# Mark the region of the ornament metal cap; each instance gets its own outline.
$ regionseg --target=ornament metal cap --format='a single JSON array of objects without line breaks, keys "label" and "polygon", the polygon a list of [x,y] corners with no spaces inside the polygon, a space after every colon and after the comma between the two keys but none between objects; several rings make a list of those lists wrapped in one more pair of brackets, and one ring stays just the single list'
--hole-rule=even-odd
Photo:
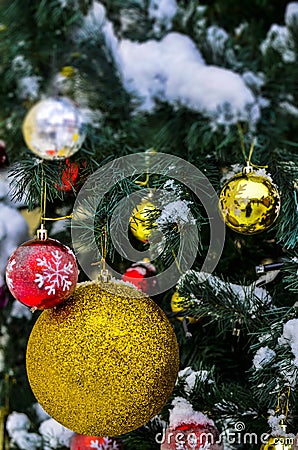
[{"label": "ornament metal cap", "polygon": [[111,279],[111,275],[107,269],[102,269],[98,277],[98,281],[103,281],[101,282],[108,283]]},{"label": "ornament metal cap", "polygon": [[254,170],[249,161],[247,161],[247,165],[243,168],[242,173],[245,174],[252,173]]},{"label": "ornament metal cap", "polygon": [[37,239],[42,240],[46,240],[48,237],[48,233],[43,224],[41,224],[40,229],[37,230]]}]

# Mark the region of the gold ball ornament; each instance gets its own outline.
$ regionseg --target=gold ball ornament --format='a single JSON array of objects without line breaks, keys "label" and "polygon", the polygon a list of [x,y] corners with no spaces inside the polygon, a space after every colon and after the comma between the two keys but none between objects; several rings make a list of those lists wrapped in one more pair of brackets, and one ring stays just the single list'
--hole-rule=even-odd
[{"label": "gold ball ornament", "polygon": [[[187,299],[183,297],[179,296],[179,292],[177,290],[173,295],[171,299],[171,306],[172,312],[177,313],[186,311],[188,308],[192,303],[191,301],[187,303],[182,304],[183,301],[184,303]],[[183,321],[184,318],[187,319],[190,324],[192,324],[197,323],[200,319],[189,316],[176,316],[177,320]]]},{"label": "gold ball ornament", "polygon": [[31,108],[25,117],[22,128],[24,139],[29,149],[39,157],[46,160],[63,159],[70,157],[80,149],[85,138],[86,130],[86,124],[81,112],[71,100],[65,97],[58,97],[56,98],[50,98],[40,101]]},{"label": "gold ball ornament", "polygon": [[153,203],[147,200],[143,200],[133,211],[130,220],[130,229],[132,233],[135,238],[142,242],[147,243],[152,232],[152,230],[157,226],[151,218],[153,213],[157,213],[157,209]]},{"label": "gold ball ornament", "polygon": [[250,235],[267,230],[275,221],[279,215],[280,205],[280,197],[277,188],[272,182],[269,176],[264,173],[264,171],[245,170],[237,174],[226,182],[221,191],[219,201],[219,209],[224,220],[227,226],[238,233],[246,235]]},{"label": "gold ball ornament", "polygon": [[143,425],[159,412],[172,392],[179,369],[179,351],[176,337],[171,325],[162,310],[146,295],[123,283],[109,282],[90,282],[80,284],[71,298],[62,305],[42,313],[33,327],[28,343],[27,352],[27,374],[33,393],[46,412],[63,425],[79,434],[103,436],[119,435],[135,429]]}]

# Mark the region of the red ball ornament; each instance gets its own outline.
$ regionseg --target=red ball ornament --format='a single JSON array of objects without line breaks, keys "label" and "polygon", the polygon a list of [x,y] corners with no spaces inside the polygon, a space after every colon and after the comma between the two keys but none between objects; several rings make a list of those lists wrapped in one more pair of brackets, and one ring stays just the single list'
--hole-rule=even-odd
[{"label": "red ball ornament", "polygon": [[149,287],[156,284],[156,280],[151,278],[156,274],[156,269],[152,264],[145,260],[146,261],[140,261],[135,263],[129,268],[125,272],[122,277],[123,281],[132,283],[140,290],[145,293],[148,293]]},{"label": "red ball ornament", "polygon": [[117,439],[108,437],[97,437],[81,435],[75,435],[71,442],[70,450],[90,450],[94,449],[103,450],[123,450],[122,442]]},{"label": "red ball ornament", "polygon": [[164,441],[159,449],[164,450],[174,450],[178,449],[185,450],[200,450],[204,449],[213,450],[221,450],[222,446],[218,430],[214,426],[201,424],[182,424],[174,429],[170,427],[166,430]]},{"label": "red ball ornament", "polygon": [[78,269],[75,257],[71,250],[56,240],[48,238],[41,239],[36,238],[24,243],[16,249],[9,259],[6,270],[6,279],[7,285],[12,295],[22,303],[31,308],[44,309],[50,308],[56,306],[69,298],[75,289],[78,277]]},{"label": "red ball ornament", "polygon": [[213,450],[222,450],[223,448],[221,436],[213,421],[203,413],[193,410],[192,405],[184,398],[177,397],[173,401],[174,408],[170,412],[170,422],[169,426],[162,435],[162,439],[158,435],[158,441],[161,445],[160,450],[177,450],[178,448],[182,450],[200,450],[204,449]]}]

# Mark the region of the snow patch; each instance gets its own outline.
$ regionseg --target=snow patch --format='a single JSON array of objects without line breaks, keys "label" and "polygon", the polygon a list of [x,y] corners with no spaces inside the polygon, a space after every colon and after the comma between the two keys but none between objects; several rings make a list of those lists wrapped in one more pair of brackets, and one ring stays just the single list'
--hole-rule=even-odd
[{"label": "snow patch", "polygon": [[[261,100],[256,97],[240,75],[230,70],[216,66],[206,64],[200,52],[193,41],[188,36],[175,32],[169,32],[161,41],[149,40],[145,42],[136,42],[126,39],[118,42],[112,24],[107,20],[104,6],[95,0],[84,20],[83,26],[77,31],[76,36],[80,40],[93,38],[101,33],[120,73],[124,87],[134,97],[135,111],[153,112],[158,102],[167,102],[175,108],[180,107],[185,107],[202,114],[210,119],[212,127],[216,128],[218,124],[226,126],[241,121],[248,121],[252,129],[260,117],[260,108],[265,106]],[[169,29],[172,18],[176,13],[177,7],[176,0],[149,0],[148,13],[154,20],[157,27],[164,26]],[[228,38],[227,33],[221,28],[213,26],[207,29],[207,38],[214,51],[221,52]]]},{"label": "snow patch", "polygon": [[223,28],[214,25],[207,28],[207,34],[206,38],[208,43],[211,48],[214,55],[221,54],[224,52],[226,41],[227,43],[228,37],[229,37],[227,33]]},{"label": "snow patch", "polygon": [[189,37],[179,33],[169,33],[161,41],[149,40],[143,43],[139,43],[123,40],[120,44],[119,50],[122,61],[121,70],[124,85],[127,91],[135,95],[139,100],[138,110],[152,112],[156,105],[157,101],[165,101],[176,107],[183,106],[203,114],[219,124],[231,124],[241,120],[254,123],[260,118],[260,110],[255,97],[251,90],[247,87],[239,74],[223,68],[205,64],[200,52]]},{"label": "snow patch", "polygon": [[213,420],[209,419],[207,416],[200,412],[195,411],[190,403],[185,399],[181,397],[177,397],[171,402],[174,407],[170,412],[170,427],[174,429],[183,424],[200,424],[203,428],[203,426],[209,426],[215,427]]},{"label": "snow patch", "polygon": [[262,369],[265,366],[270,363],[275,356],[276,356],[276,352],[268,347],[266,346],[267,347],[262,347],[258,349],[253,359],[253,364],[255,369],[258,370]]},{"label": "snow patch", "polygon": [[297,28],[298,26],[298,2],[292,2],[287,5],[285,15],[285,22],[287,26],[288,27]]},{"label": "snow patch", "polygon": [[46,450],[57,449],[55,448],[64,447],[69,448],[71,440],[75,434],[75,433],[65,427],[53,419],[46,420],[41,424],[39,428],[39,432],[42,436],[44,441],[44,445],[43,449]]},{"label": "snow patch", "polygon": [[[12,307],[10,314],[10,318],[22,319],[24,318],[28,320],[31,320],[32,318],[32,313],[31,313],[29,308],[23,304],[18,301],[14,301]],[[10,321],[11,320],[7,321],[10,322]]]},{"label": "snow patch", "polygon": [[178,200],[171,202],[164,206],[160,215],[156,220],[157,226],[163,226],[170,223],[176,223],[179,225],[188,224],[186,223],[196,224],[195,220],[191,213],[189,206],[190,202],[183,200]]},{"label": "snow patch", "polygon": [[184,382],[184,389],[187,394],[190,394],[193,390],[197,381],[205,382],[209,384],[215,383],[214,382],[214,381],[208,378],[209,374],[208,370],[203,370],[195,371],[190,367],[186,367],[186,368],[180,371],[179,370],[177,382],[182,379]]},{"label": "snow patch", "polygon": [[282,26],[275,24],[273,24],[268,32],[265,40],[261,44],[260,48],[263,54],[266,54],[269,48],[271,48],[278,52],[285,63],[292,63],[296,61],[295,47],[295,43],[292,34],[286,26]]},{"label": "snow patch", "polygon": [[283,330],[283,334],[282,335],[278,340],[279,345],[286,345],[291,347],[291,350],[294,356],[293,364],[297,367],[298,367],[298,319],[292,319],[290,320],[284,324]]},{"label": "snow patch", "polygon": [[176,15],[178,6],[177,5],[176,0],[150,0],[148,7],[148,13],[149,17],[154,21],[154,31],[158,33],[163,29],[168,30],[171,28],[173,18]]},{"label": "snow patch", "polygon": [[34,75],[29,76],[23,77],[18,80],[18,88],[17,93],[18,91],[18,97],[21,99],[27,99],[34,100],[38,99],[39,95],[39,84],[41,79],[42,78]]}]

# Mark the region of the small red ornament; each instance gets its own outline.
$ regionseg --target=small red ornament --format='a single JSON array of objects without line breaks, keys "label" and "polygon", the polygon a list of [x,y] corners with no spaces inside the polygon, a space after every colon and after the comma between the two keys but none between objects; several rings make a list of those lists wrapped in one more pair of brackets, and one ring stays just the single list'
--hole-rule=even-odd
[{"label": "small red ornament", "polygon": [[193,410],[192,405],[184,398],[177,397],[173,401],[174,408],[170,412],[170,422],[169,426],[158,440],[161,445],[160,450],[191,450],[201,450],[205,449],[212,450],[222,450],[223,448],[221,436],[213,421],[205,415],[203,413]]},{"label": "small red ornament", "polygon": [[164,442],[161,446],[161,450],[174,450],[178,449],[185,450],[200,450],[204,449],[213,450],[220,450],[222,447],[218,430],[214,426],[199,424],[183,424],[173,429],[170,427],[166,430]]},{"label": "small red ornament", "polygon": [[157,280],[150,278],[156,275],[156,270],[154,266],[150,263],[145,260],[134,263],[130,268],[128,268],[122,277],[123,281],[132,283],[140,290],[146,293],[148,290],[149,286],[155,285]]},{"label": "small red ornament", "polygon": [[75,257],[71,250],[56,240],[43,236],[43,238],[36,238],[24,243],[16,249],[9,259],[6,270],[6,279],[7,285],[12,295],[22,303],[31,308],[44,309],[50,308],[56,306],[70,297],[76,286],[78,275],[78,269]]},{"label": "small red ornament", "polygon": [[122,442],[117,439],[108,437],[99,437],[80,435],[75,435],[71,442],[70,450],[90,450],[94,449],[101,450],[123,450]]},{"label": "small red ornament", "polygon": [[58,189],[65,192],[69,192],[73,189],[75,188],[79,178],[79,164],[76,162],[72,162],[68,159],[66,159],[65,162],[65,166],[62,171],[61,184],[62,185],[57,185],[57,189]]}]

